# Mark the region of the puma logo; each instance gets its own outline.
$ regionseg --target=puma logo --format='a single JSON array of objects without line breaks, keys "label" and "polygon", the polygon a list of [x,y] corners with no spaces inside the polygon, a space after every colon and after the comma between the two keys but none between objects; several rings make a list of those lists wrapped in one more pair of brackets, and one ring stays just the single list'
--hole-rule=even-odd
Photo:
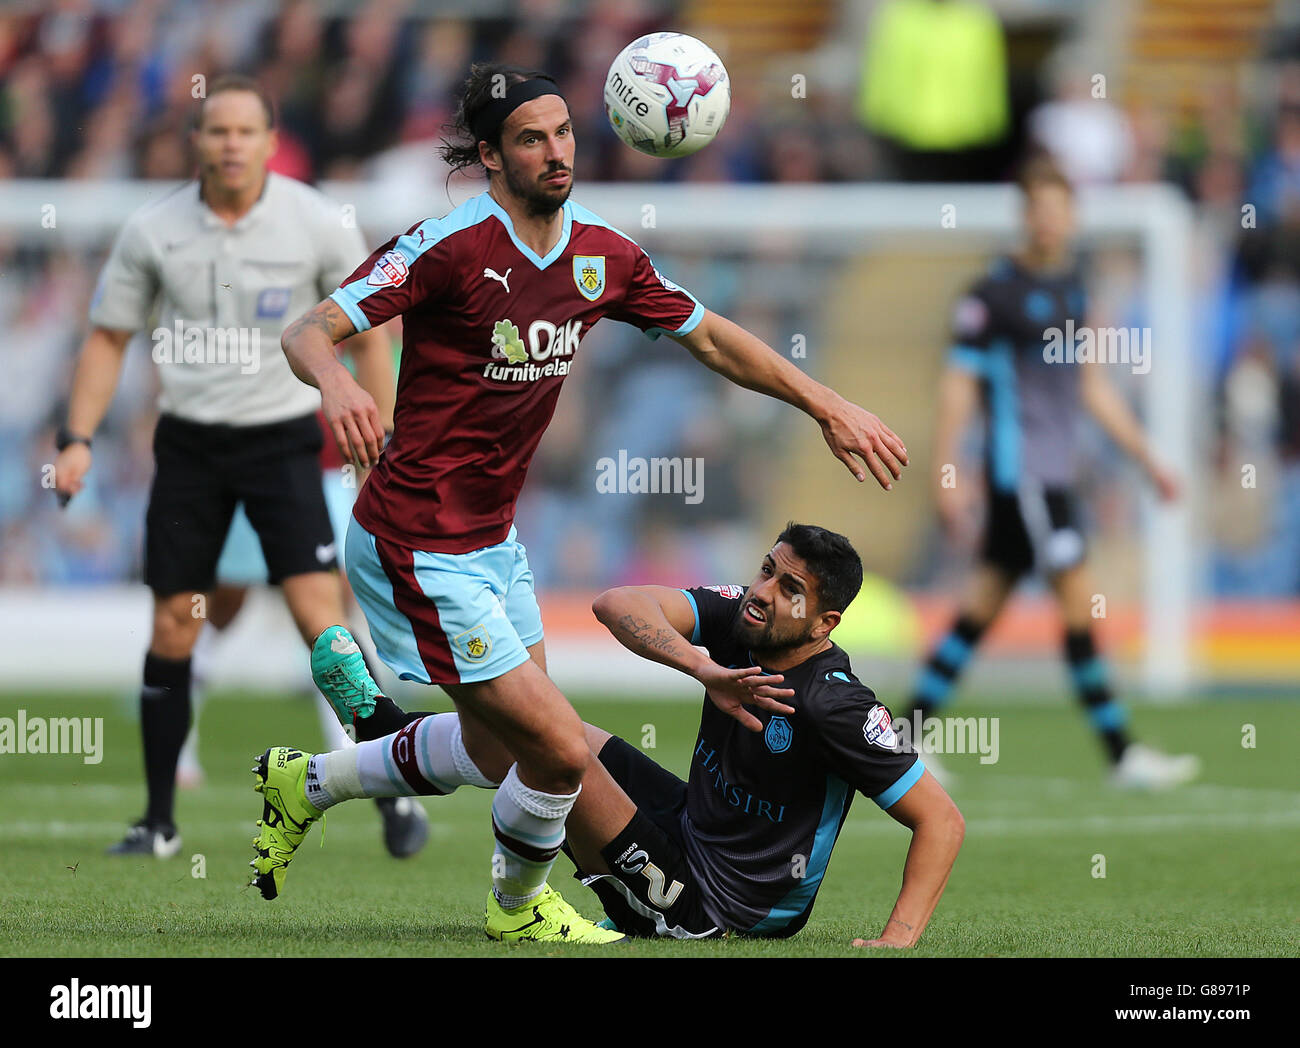
[{"label": "puma logo", "polygon": [[485,268],[483,272],[483,277],[499,281],[503,284],[508,294],[510,290],[508,283],[508,279],[513,267],[508,268],[504,276],[499,274],[493,269],[489,268]]}]

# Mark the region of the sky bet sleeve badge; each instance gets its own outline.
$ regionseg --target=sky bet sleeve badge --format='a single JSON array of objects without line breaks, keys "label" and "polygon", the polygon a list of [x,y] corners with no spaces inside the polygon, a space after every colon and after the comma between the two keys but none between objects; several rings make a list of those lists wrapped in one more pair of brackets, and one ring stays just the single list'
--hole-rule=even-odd
[{"label": "sky bet sleeve badge", "polygon": [[605,256],[583,256],[575,255],[573,259],[573,274],[576,286],[582,295],[589,301],[596,301],[605,289]]},{"label": "sky bet sleeve badge", "polygon": [[392,249],[386,253],[376,261],[367,279],[367,284],[374,287],[399,286],[407,279],[409,268],[406,258],[400,250]]}]

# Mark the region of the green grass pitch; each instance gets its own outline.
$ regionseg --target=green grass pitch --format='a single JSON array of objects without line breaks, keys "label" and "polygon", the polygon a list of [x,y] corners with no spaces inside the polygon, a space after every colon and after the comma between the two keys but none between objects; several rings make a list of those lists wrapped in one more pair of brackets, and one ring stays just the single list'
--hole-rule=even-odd
[{"label": "green grass pitch", "polygon": [[[863,797],[856,798],[806,930],[787,941],[639,942],[602,956],[1293,956],[1300,954],[1300,921],[1294,908],[1300,814],[1295,747],[1300,735],[1300,703],[1254,699],[1134,708],[1137,735],[1171,751],[1200,753],[1205,767],[1200,783],[1167,794],[1123,795],[1104,785],[1099,752],[1074,704],[1062,696],[1050,703],[1001,709],[987,701],[963,700],[953,713],[1001,716],[1000,761],[983,767],[975,757],[950,757],[951,792],[967,819],[967,838],[943,899],[918,949],[907,954],[851,950],[850,939],[877,935],[897,893],[909,833]],[[201,757],[208,779],[201,789],[178,796],[183,853],[171,861],[110,859],[102,854],[143,807],[140,744],[133,711],[124,703],[77,696],[0,697],[0,715],[104,717],[103,763],[88,766],[76,755],[0,754],[0,954],[8,956],[486,956],[590,953],[574,948],[503,947],[484,938],[481,925],[490,852],[489,793],[472,789],[424,801],[431,820],[431,843],[417,858],[397,862],[385,856],[373,805],[358,801],[334,809],[298,854],[281,898],[270,904],[245,885],[260,799],[252,790],[251,758],[272,743],[318,747],[318,725],[309,702],[243,694],[213,696],[203,710]],[[575,699],[583,716],[639,745],[654,726],[654,758],[684,776],[698,721],[695,703]],[[595,897],[575,883],[562,856],[552,880],[584,914],[599,916]],[[1254,747],[1242,747],[1244,725],[1254,725]]]}]

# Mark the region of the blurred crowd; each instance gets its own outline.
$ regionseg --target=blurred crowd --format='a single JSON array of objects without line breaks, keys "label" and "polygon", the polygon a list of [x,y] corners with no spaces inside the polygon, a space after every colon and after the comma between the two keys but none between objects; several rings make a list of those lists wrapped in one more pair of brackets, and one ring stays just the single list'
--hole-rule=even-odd
[{"label": "blurred crowd", "polygon": [[[50,0],[0,11],[0,179],[184,179],[193,173],[186,139],[204,79],[231,71],[252,74],[278,99],[278,171],[310,182],[387,179],[413,188],[443,183],[434,151],[469,63],[491,59],[552,71],[569,100],[581,149],[579,180],[782,182],[1003,180],[1029,145],[1048,148],[1080,184],[1171,180],[1197,205],[1198,358],[1213,401],[1216,487],[1211,587],[1228,595],[1300,595],[1300,62],[1285,51],[1255,58],[1246,75],[1208,81],[1202,100],[1175,113],[1096,89],[1097,56],[1069,33],[1027,73],[1011,60],[998,4],[886,0],[867,6],[845,2],[818,56],[827,70],[853,67],[795,107],[788,75],[737,80],[726,134],[690,159],[664,165],[620,145],[607,126],[599,90],[611,56],[639,34],[681,22],[696,4],[648,0],[526,0],[448,16],[416,0],[367,0],[329,5],[298,0]],[[534,567],[551,586],[734,576],[734,551],[749,549],[766,448],[765,415],[682,354],[644,353],[637,332],[605,324],[573,379],[525,493]],[[147,354],[133,353],[96,448],[91,490],[62,515],[36,479],[48,463],[102,252],[47,246],[0,226],[0,375],[0,584],[106,582],[136,577],[151,457],[153,379]],[[711,266],[652,245],[657,262],[704,301],[777,344],[816,329],[817,257],[753,263],[724,259]],[[696,507],[675,499],[596,498],[589,470],[571,452],[582,442],[617,453],[706,457],[708,497]],[[1100,283],[1129,289],[1110,308],[1139,314],[1142,305],[1119,261]]]}]

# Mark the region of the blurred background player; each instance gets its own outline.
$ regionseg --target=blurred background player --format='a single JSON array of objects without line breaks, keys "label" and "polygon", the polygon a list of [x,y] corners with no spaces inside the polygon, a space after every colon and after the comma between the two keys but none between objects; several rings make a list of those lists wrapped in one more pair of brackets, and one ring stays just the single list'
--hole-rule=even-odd
[{"label": "blurred background player", "polygon": [[1111,691],[1106,664],[1096,648],[1093,629],[1093,584],[1087,571],[1075,488],[1077,427],[1081,408],[1089,412],[1116,445],[1139,465],[1162,501],[1178,497],[1178,481],[1156,461],[1137,419],[1103,374],[1105,363],[1046,360],[1048,329],[1081,331],[1087,323],[1083,275],[1071,245],[1075,222],[1072,184],[1046,156],[1032,157],[1018,179],[1023,196],[1024,242],[1016,254],[999,258],[954,309],[954,341],[940,385],[935,461],[942,465],[937,503],[946,531],[957,540],[969,536],[978,469],[961,462],[961,440],[972,416],[981,411],[985,422],[985,514],[978,564],[968,584],[955,623],[933,650],[915,687],[913,709],[926,718],[941,710],[984,634],[1024,574],[1036,569],[1048,579],[1065,624],[1064,653],[1075,690],[1112,766],[1114,783],[1134,787],[1167,787],[1194,779],[1200,764],[1195,755],[1169,756],[1130,740],[1126,711]]},{"label": "blurred background player", "polygon": [[[276,143],[272,104],[255,82],[239,76],[215,80],[200,106],[192,138],[200,176],[132,216],[119,235],[104,269],[90,309],[91,332],[81,349],[55,467],[56,491],[65,498],[80,492],[91,463],[91,440],[112,398],[131,334],[154,323],[153,356],[158,365],[161,416],[154,438],[156,469],[146,520],[145,580],[155,595],[152,634],[142,676],[141,721],[148,801],[145,814],[109,853],[173,856],[182,843],[173,818],[177,759],[191,721],[191,654],[205,619],[204,596],[214,586],[216,565],[236,507],[242,504],[260,541],[270,583],[281,586],[292,617],[307,644],[344,614],[333,537],[320,480],[319,393],[296,379],[277,345],[284,323],[347,273],[365,251],[358,231],[343,221],[341,211],[315,190],[266,169]],[[349,345],[361,381],[390,418],[394,384],[389,351],[382,334],[372,333]]]}]

